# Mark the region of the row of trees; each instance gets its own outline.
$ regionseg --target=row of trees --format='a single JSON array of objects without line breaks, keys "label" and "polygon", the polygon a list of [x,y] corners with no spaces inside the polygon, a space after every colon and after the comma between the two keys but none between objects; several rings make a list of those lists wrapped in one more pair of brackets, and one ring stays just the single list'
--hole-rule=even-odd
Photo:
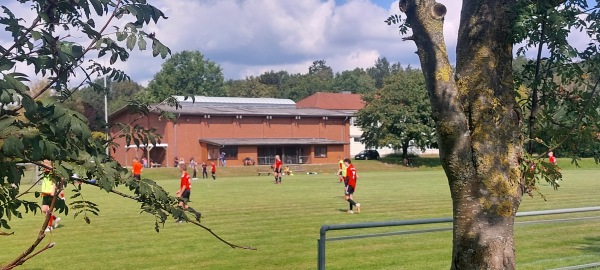
[{"label": "row of trees", "polygon": [[365,69],[359,68],[352,70],[334,73],[324,60],[315,60],[305,74],[283,71],[270,71],[257,76],[252,76],[239,80],[229,80],[225,81],[221,67],[216,63],[205,58],[200,51],[182,51],[175,54],[164,63],[161,69],[149,83],[148,87],[139,92],[135,98],[150,102],[160,102],[173,95],[196,95],[215,96],[287,98],[297,101],[319,91],[326,92],[336,92],[349,91],[360,94],[372,92],[383,87],[383,81],[395,71],[401,70],[401,65],[398,63],[391,65],[386,58],[378,58],[373,67]]}]

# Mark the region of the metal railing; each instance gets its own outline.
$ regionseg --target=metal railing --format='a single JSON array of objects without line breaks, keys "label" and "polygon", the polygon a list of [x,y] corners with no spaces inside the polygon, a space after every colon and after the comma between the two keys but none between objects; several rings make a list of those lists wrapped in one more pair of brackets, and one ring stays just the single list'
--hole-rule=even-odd
[{"label": "metal railing", "polygon": [[[436,228],[416,230],[391,232],[372,234],[367,234],[326,238],[327,231],[338,230],[363,229],[366,228],[389,227],[398,226],[446,223],[453,221],[452,216],[448,218],[441,218],[400,221],[376,222],[351,224],[323,225],[320,229],[320,237],[318,241],[318,270],[325,270],[326,245],[326,241],[335,241],[386,236],[395,235],[415,234],[424,233],[444,231],[452,230],[452,228]],[[583,207],[581,208],[571,208],[550,210],[523,212],[517,212],[516,217],[523,217],[547,215],[576,213],[596,211],[600,211],[600,207]],[[516,222],[514,224],[522,224],[543,223],[565,221],[581,220],[583,218],[576,218],[572,219],[561,219],[536,221]],[[596,266],[600,265],[600,263],[588,265]],[[584,269],[582,268],[564,268],[567,269]],[[600,217],[592,217],[595,218],[600,218]]]}]

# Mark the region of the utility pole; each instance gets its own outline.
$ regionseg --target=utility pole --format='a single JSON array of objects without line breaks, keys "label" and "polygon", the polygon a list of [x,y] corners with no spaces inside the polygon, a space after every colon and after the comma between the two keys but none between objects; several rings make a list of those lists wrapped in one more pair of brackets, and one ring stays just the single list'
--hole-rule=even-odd
[{"label": "utility pole", "polygon": [[[109,138],[109,131],[108,118],[108,114],[107,97],[108,91],[106,91],[104,97],[104,101],[105,119],[105,127],[106,139],[108,142]],[[104,84],[105,90],[107,87],[107,78],[105,75],[104,80]],[[107,157],[109,154],[109,150],[108,143],[105,150]]]}]

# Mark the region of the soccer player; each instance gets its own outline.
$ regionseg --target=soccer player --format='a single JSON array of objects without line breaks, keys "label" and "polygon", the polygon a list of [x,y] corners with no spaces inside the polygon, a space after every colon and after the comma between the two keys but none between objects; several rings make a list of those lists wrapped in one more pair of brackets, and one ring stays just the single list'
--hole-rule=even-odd
[{"label": "soccer player", "polygon": [[224,168],[226,165],[226,153],[224,152],[223,151],[220,155],[221,166],[222,165]]},{"label": "soccer player", "polygon": [[275,158],[275,162],[273,170],[274,170],[275,184],[281,184],[282,163],[281,159],[279,155],[276,155]]},{"label": "soccer player", "polygon": [[216,180],[216,166],[214,162],[211,162],[211,172],[213,180],[213,181]]},{"label": "soccer player", "polygon": [[57,181],[57,176],[52,173],[52,163],[48,160],[44,160],[42,164],[45,165],[43,170],[41,191],[42,201],[42,205],[41,209],[45,216],[50,215],[49,221],[45,230],[45,232],[49,232],[58,226],[59,220],[60,222],[60,217],[56,217],[52,212],[51,206],[57,187],[56,185]]},{"label": "soccer player", "polygon": [[207,164],[204,162],[203,161],[201,166],[202,168],[202,178],[205,179],[203,178],[208,178],[207,169]]},{"label": "soccer player", "polygon": [[344,182],[346,175],[346,166],[345,168],[344,160],[339,156],[338,155],[339,163],[339,171],[338,169],[339,182],[342,183]]},{"label": "soccer player", "polygon": [[190,160],[189,164],[192,169],[193,173],[192,178],[192,180],[197,180],[197,165],[198,165],[194,158],[192,158],[194,157],[190,158]]},{"label": "soccer player", "polygon": [[361,207],[360,203],[356,203],[353,199],[353,194],[356,188],[356,183],[358,179],[358,174],[357,176],[356,170],[352,164],[349,158],[344,159],[344,164],[346,167],[345,190],[345,198],[349,203],[349,208],[348,213],[353,214],[353,206],[356,206],[357,213],[360,213]]},{"label": "soccer player", "polygon": [[557,165],[557,160],[552,151],[550,151],[549,153],[548,151],[549,162],[555,165]]},{"label": "soccer player", "polygon": [[132,170],[134,178],[138,180],[141,180],[141,172],[143,167],[142,163],[140,163],[137,157],[134,157],[133,159]]},{"label": "soccer player", "polygon": [[[188,203],[190,199],[191,189],[191,185],[190,176],[187,172],[187,166],[184,164],[180,164],[179,167],[182,174],[180,184],[180,189],[175,193],[178,198],[178,203],[179,207],[185,210],[192,212],[195,216],[197,221],[200,221],[201,213],[188,206]],[[181,223],[185,220],[181,217],[175,222]]]}]

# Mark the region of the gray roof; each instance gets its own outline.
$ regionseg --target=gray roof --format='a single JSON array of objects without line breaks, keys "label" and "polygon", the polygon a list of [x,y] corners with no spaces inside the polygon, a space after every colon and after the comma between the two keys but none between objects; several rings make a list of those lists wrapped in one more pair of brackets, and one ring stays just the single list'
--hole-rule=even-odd
[{"label": "gray roof", "polygon": [[348,142],[345,142],[327,139],[319,138],[203,138],[198,141],[219,146],[238,145],[317,145],[348,144]]},{"label": "gray roof", "polygon": [[283,107],[242,106],[204,106],[201,104],[193,106],[183,106],[179,109],[166,105],[157,105],[159,109],[177,114],[190,115],[232,115],[267,116],[295,116],[320,117],[324,116],[333,117],[342,117],[353,116],[353,113],[345,111],[308,108],[297,108],[293,107],[289,108]]},{"label": "gray roof", "polygon": [[[157,109],[182,115],[214,115],[231,116],[235,115],[248,116],[261,116],[284,117],[302,116],[309,117],[348,117],[353,116],[356,112],[344,110],[335,110],[312,108],[296,108],[294,101],[287,99],[263,98],[216,97],[194,96],[194,102],[189,98],[185,101],[183,96],[173,96],[180,102],[181,108],[176,108],[163,103],[159,104],[153,104]],[[111,114],[111,118],[115,115],[119,114],[127,110],[127,106],[124,107]]]},{"label": "gray roof", "polygon": [[224,115],[228,116],[232,115],[265,116],[296,116],[319,117],[327,116],[328,117],[344,117],[351,116],[355,113],[349,111],[320,109],[314,108],[296,108],[295,102],[290,99],[262,98],[223,97],[194,96],[194,101],[189,97],[186,101],[184,96],[172,96],[180,102],[181,108],[172,107],[164,104],[158,104],[157,108],[161,110],[184,115]]},{"label": "gray roof", "polygon": [[198,96],[194,96],[194,101],[190,98],[187,99],[183,96],[172,96],[183,106],[255,106],[278,107],[289,107],[293,108],[296,107],[296,103],[290,99],[264,98],[256,98],[234,97],[216,97]]}]

